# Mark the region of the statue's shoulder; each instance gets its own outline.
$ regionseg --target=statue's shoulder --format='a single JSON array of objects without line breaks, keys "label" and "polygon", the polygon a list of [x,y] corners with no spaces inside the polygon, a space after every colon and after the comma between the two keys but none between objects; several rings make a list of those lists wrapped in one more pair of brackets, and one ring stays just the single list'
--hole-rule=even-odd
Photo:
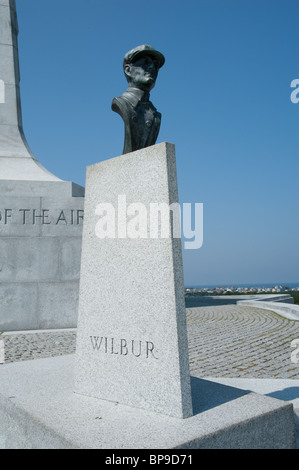
[{"label": "statue's shoulder", "polygon": [[113,111],[117,110],[115,109],[121,107],[124,105],[124,101],[122,97],[115,97],[112,102],[112,103],[111,107]]},{"label": "statue's shoulder", "polygon": [[121,113],[128,113],[130,109],[131,105],[131,104],[127,96],[125,96],[125,92],[123,95],[119,97],[115,97],[112,102],[111,109],[112,107],[112,110],[120,114]]}]

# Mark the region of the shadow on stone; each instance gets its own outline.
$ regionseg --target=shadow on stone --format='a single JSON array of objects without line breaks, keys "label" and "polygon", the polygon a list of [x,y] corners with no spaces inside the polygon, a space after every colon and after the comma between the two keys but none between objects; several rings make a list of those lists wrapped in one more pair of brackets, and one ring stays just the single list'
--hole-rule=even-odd
[{"label": "shadow on stone", "polygon": [[193,411],[194,415],[199,414],[203,412],[239,398],[252,392],[233,387],[198,378],[194,377],[191,377],[191,385],[192,395]]},{"label": "shadow on stone", "polygon": [[238,299],[214,299],[203,297],[198,297],[196,298],[185,298],[185,304],[186,308],[208,307],[212,306],[231,305],[236,305]]},{"label": "shadow on stone", "polygon": [[285,401],[290,401],[299,398],[299,387],[289,387],[284,389],[275,391],[267,394],[267,396],[279,399]]}]

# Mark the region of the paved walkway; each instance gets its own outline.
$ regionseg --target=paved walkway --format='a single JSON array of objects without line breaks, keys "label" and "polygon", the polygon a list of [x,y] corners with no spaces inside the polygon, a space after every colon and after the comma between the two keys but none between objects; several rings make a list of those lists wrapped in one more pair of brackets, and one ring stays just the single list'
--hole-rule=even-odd
[{"label": "paved walkway", "polygon": [[[210,303],[199,307],[187,309],[187,321],[189,341],[190,370],[192,375],[203,377],[251,378],[299,379],[299,364],[294,364],[291,360],[291,355],[295,349],[291,347],[291,342],[295,339],[299,339],[299,321],[288,320],[273,312],[262,309],[232,304],[220,305],[214,305]],[[75,353],[76,330],[47,330],[43,332],[29,332],[7,333],[0,336],[1,353],[0,362],[13,362],[21,360],[35,359]]]},{"label": "paved walkway", "polygon": [[189,343],[190,368],[191,374],[200,377],[256,378],[299,379],[299,364],[294,364],[291,360],[291,355],[294,350],[291,346],[291,342],[295,339],[299,339],[299,322],[286,319],[273,312],[261,309],[236,305],[218,305],[216,306],[202,306],[197,308],[187,309],[187,319]]}]

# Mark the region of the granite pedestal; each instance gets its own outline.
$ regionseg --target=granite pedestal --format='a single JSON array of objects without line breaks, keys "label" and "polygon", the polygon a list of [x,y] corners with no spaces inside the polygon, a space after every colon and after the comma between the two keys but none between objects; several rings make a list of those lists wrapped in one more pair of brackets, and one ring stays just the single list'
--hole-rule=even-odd
[{"label": "granite pedestal", "polygon": [[[165,208],[178,203],[178,197],[175,152],[173,144],[163,143],[93,165],[87,169],[80,289],[79,312],[76,354],[77,358],[75,392],[184,418],[192,415],[185,308],[181,240],[172,236],[173,225],[169,210],[163,221],[159,222],[169,229],[169,236],[162,232],[153,238],[150,227],[156,227],[151,204],[160,204]],[[112,220],[105,219],[103,237],[99,233],[99,225],[111,209]],[[118,231],[111,232],[115,226]]]}]

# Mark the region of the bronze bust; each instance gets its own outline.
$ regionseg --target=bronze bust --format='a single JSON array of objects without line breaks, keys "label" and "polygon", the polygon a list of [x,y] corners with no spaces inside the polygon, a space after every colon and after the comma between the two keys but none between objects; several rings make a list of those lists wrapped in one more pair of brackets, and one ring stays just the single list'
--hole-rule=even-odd
[{"label": "bronze bust", "polygon": [[125,138],[123,154],[135,151],[155,144],[159,133],[161,121],[161,114],[158,112],[149,99],[151,90],[155,85],[159,69],[165,64],[165,59],[163,55],[152,47],[148,45],[142,45],[130,51],[125,55],[123,65],[124,72],[128,82],[128,89],[119,97],[112,100],[112,110],[116,112],[122,117],[125,127]]}]

